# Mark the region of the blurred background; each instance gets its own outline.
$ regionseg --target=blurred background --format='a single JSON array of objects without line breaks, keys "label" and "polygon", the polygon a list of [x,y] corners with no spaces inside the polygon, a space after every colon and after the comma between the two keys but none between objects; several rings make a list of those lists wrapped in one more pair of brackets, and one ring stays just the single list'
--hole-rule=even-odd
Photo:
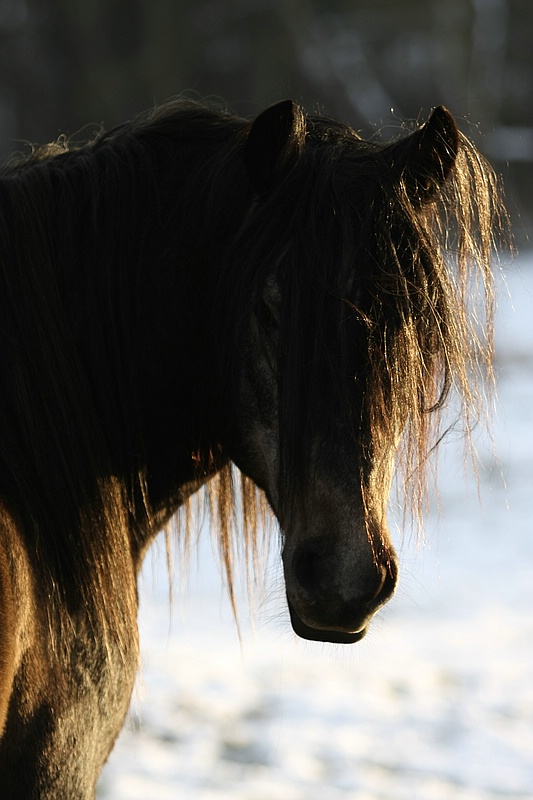
[{"label": "blurred background", "polygon": [[89,123],[88,135],[101,124],[108,128],[176,94],[189,91],[198,97],[221,97],[236,112],[247,116],[286,96],[302,102],[308,111],[320,110],[367,132],[378,130],[390,135],[400,119],[422,119],[434,105],[444,104],[462,120],[462,126],[503,175],[519,241],[533,225],[533,4],[528,0],[273,0],[31,0],[0,0],[0,159],[19,147],[21,140],[43,143],[62,133],[73,134]]},{"label": "blurred background", "polygon": [[241,593],[241,637],[239,641],[207,530],[201,538],[187,580],[170,605],[164,542],[152,549],[140,581],[142,667],[128,720],[99,784],[98,797],[114,800],[401,800],[531,800],[533,796],[533,539],[531,535],[533,466],[533,256],[528,250],[533,223],[533,2],[527,0],[101,0],[0,0],[0,161],[29,142],[47,142],[64,133],[83,140],[179,93],[221,99],[245,117],[280,99],[291,96],[307,109],[339,118],[367,135],[396,136],[401,120],[424,120],[433,106],[445,103],[503,177],[516,243],[524,255],[501,270],[496,347],[499,398],[491,441],[479,435],[479,483],[465,476],[461,443],[451,440],[442,448],[439,497],[428,516],[424,540],[409,540],[391,516],[402,566],[400,588],[357,648],[328,647],[295,639],[288,620],[279,557],[275,542],[257,598],[253,626],[247,626],[246,578]]}]

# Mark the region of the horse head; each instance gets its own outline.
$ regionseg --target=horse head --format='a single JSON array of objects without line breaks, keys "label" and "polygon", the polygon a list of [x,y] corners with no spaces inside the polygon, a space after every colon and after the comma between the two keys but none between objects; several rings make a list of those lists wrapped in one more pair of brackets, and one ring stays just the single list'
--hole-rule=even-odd
[{"label": "horse head", "polygon": [[[412,394],[396,386],[388,348],[402,358],[401,340],[409,326],[419,349],[407,370],[431,369],[431,348],[415,316],[425,311],[418,296],[425,288],[411,285],[417,273],[412,264],[425,261],[414,243],[419,235],[394,206],[399,193],[407,194],[412,210],[427,204],[453,170],[459,135],[452,117],[443,107],[436,110],[427,123],[402,141],[379,149],[370,149],[355,135],[325,122],[307,120],[297,106],[288,101],[269,108],[250,126],[244,159],[255,198],[246,227],[255,253],[247,255],[250,263],[269,264],[255,285],[254,303],[250,309],[239,387],[235,462],[265,493],[282,529],[284,574],[291,621],[296,634],[307,639],[351,644],[363,638],[373,614],[393,596],[399,569],[385,518],[397,447],[410,417],[420,411],[409,406],[424,387],[415,377]],[[385,247],[375,246],[386,224],[397,238]],[[400,285],[411,296],[394,297]],[[430,268],[416,265],[427,281]]]}]

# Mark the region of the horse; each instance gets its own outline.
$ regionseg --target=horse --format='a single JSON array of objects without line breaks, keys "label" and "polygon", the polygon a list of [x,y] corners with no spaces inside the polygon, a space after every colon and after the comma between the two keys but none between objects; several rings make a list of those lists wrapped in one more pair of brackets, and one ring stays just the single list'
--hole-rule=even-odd
[{"label": "horse", "polygon": [[398,562],[387,525],[386,509],[393,473],[403,476],[406,510],[423,504],[425,464],[442,434],[442,414],[452,387],[459,398],[466,431],[472,427],[491,366],[493,232],[501,227],[502,203],[496,175],[443,106],[391,142],[364,139],[348,126],[321,115],[307,115],[293,100],[276,103],[250,121],[208,104],[179,98],[81,144],[62,139],[8,160],[0,172],[0,790],[3,799],[88,800],[125,719],[138,665],[137,575],[154,536],[206,486],[231,594],[232,551],[240,529],[248,550],[253,550],[265,506],[277,521],[289,616],[296,635],[313,641],[352,644],[363,638],[375,613],[391,598],[398,580]]}]

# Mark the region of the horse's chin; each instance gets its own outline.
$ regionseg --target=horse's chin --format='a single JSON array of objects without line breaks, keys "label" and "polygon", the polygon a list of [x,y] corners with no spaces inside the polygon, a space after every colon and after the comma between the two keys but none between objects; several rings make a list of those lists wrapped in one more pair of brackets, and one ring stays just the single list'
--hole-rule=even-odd
[{"label": "horse's chin", "polygon": [[307,640],[332,643],[337,644],[353,644],[360,641],[366,635],[367,626],[360,631],[354,632],[332,629],[324,629],[312,627],[303,622],[293,609],[289,603],[289,609],[291,622],[294,632],[300,637]]}]

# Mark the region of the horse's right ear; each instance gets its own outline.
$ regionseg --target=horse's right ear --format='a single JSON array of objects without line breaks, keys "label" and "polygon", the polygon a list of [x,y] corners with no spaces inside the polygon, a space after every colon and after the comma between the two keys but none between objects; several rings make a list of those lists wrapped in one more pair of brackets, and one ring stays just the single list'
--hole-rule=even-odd
[{"label": "horse's right ear", "polygon": [[452,115],[448,110],[441,106],[435,109],[426,123],[402,140],[385,148],[383,152],[396,176],[402,178],[411,200],[416,203],[422,203],[431,200],[447,179],[454,166],[460,145],[459,131]]},{"label": "horse's right ear", "polygon": [[248,177],[256,194],[263,195],[274,189],[286,169],[288,169],[303,145],[305,134],[305,117],[301,108],[291,100],[285,100],[267,108],[253,122],[245,145],[244,159]]}]

